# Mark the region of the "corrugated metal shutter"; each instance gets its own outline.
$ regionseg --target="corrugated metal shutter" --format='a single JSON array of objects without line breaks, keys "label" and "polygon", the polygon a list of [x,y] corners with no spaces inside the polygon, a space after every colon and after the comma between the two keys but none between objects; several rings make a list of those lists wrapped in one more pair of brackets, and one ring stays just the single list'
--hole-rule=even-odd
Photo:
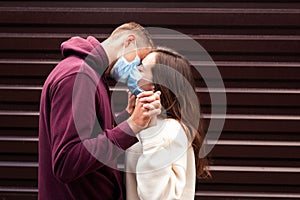
[{"label": "corrugated metal shutter", "polygon": [[[189,35],[200,43],[211,55],[222,75],[226,88],[228,107],[224,130],[218,143],[210,154],[213,161],[211,168],[213,179],[198,182],[197,187],[196,199],[300,199],[300,66],[300,3],[283,1],[254,1],[245,3],[240,1],[164,2],[83,2],[77,1],[55,2],[0,2],[0,135],[0,199],[37,199],[37,173],[39,100],[42,84],[49,73],[61,58],[59,46],[61,42],[75,35],[84,36],[93,35],[102,40],[118,25],[124,22],[135,21],[145,26],[152,26],[170,28]],[[209,95],[202,80],[198,80],[198,84],[206,121],[209,121],[210,103]],[[219,93],[216,87],[212,92]]]}]

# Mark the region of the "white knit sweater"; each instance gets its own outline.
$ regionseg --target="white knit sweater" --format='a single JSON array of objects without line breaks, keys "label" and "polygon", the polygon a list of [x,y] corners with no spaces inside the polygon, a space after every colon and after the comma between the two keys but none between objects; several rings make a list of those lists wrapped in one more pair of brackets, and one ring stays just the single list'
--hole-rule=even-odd
[{"label": "white knit sweater", "polygon": [[140,141],[126,151],[126,186],[127,200],[172,200],[170,199],[190,200],[194,199],[196,177],[194,155],[193,149],[182,127],[179,122],[173,119],[157,119],[157,125],[146,129],[137,134]]}]

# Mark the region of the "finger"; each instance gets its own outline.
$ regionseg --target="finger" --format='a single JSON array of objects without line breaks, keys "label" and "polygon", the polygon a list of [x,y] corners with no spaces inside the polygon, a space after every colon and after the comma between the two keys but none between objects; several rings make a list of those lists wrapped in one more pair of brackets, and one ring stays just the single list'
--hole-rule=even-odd
[{"label": "finger", "polygon": [[130,97],[129,95],[129,100],[135,101],[136,98],[135,95],[131,95]]},{"label": "finger", "polygon": [[149,103],[154,101],[156,100],[160,100],[160,98],[161,92],[159,91],[156,92],[152,94],[154,95],[148,96],[141,96],[139,97],[141,101],[141,102],[145,103]]},{"label": "finger", "polygon": [[157,96],[153,95],[151,96],[140,98],[140,102],[145,103],[151,103],[157,100],[157,98],[156,100]]},{"label": "finger", "polygon": [[161,109],[161,104],[160,100],[157,100],[151,103],[150,104],[156,108],[154,109]]},{"label": "finger", "polygon": [[156,116],[160,114],[161,114],[161,109],[155,109],[148,111],[149,116],[152,117]]},{"label": "finger", "polygon": [[141,102],[139,98],[138,97],[135,101],[135,105],[140,107],[144,107],[142,106],[146,103]]},{"label": "finger", "polygon": [[157,109],[161,109],[161,104],[159,100],[157,100],[151,103],[147,103],[143,104],[143,107],[149,110]]},{"label": "finger", "polygon": [[127,88],[127,92],[129,98],[130,97],[133,95]]},{"label": "finger", "polygon": [[143,104],[143,108],[147,109],[148,110],[152,110],[157,109],[151,104]]},{"label": "finger", "polygon": [[157,100],[161,100],[160,99],[161,92],[160,91],[156,91],[154,94]]},{"label": "finger", "polygon": [[136,96],[139,98],[147,97],[148,96],[152,96],[154,94],[153,91],[145,91]]}]

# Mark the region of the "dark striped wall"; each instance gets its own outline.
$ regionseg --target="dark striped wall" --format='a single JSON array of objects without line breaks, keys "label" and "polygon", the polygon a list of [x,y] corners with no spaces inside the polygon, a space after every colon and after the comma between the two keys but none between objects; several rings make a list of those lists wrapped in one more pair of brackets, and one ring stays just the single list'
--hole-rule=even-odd
[{"label": "dark striped wall", "polygon": [[[55,2],[14,2],[0,1],[0,199],[37,199],[38,135],[39,97],[44,80],[61,58],[60,43],[72,36],[82,36],[93,35],[102,40],[117,26],[123,22],[136,21],[145,26],[163,27],[179,31],[192,37],[208,51],[215,62],[224,80],[228,105],[225,125],[220,139],[210,155],[213,162],[210,168],[214,179],[198,182],[197,187],[196,199],[300,199],[300,4],[295,1],[234,1],[170,2],[160,2],[156,1],[135,3],[129,2],[83,2],[77,1]],[[218,120],[225,116],[210,115],[210,98],[203,80],[198,79],[198,93],[201,99],[206,123],[212,118]],[[213,88],[212,92],[217,95],[221,90]],[[120,95],[125,95],[124,90],[120,90]],[[200,60],[192,60],[197,64]]]}]

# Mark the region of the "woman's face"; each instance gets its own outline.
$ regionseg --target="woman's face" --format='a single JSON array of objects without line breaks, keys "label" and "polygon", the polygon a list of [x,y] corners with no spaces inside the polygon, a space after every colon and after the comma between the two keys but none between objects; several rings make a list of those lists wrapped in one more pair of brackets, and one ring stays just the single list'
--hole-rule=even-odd
[{"label": "woman's face", "polygon": [[149,54],[142,60],[142,64],[136,68],[139,70],[139,71],[142,77],[138,82],[139,87],[146,91],[150,91],[148,90],[154,91],[153,77],[152,70],[155,64],[156,54],[155,52]]}]

